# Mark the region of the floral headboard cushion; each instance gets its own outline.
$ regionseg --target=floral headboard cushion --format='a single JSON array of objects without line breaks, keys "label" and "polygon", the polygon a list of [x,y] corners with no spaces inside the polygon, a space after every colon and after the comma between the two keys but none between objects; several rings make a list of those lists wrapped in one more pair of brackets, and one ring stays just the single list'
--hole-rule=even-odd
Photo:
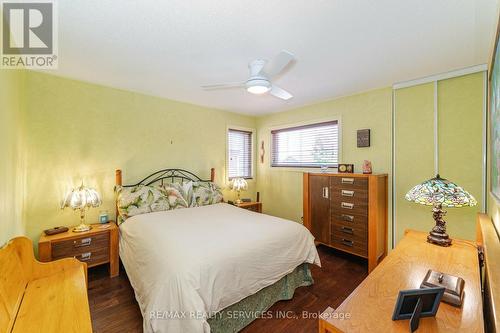
[{"label": "floral headboard cushion", "polygon": [[172,184],[167,184],[160,187],[163,193],[168,200],[169,205],[169,209],[176,209],[185,208],[189,207],[189,205],[184,194],[184,189],[182,185],[178,183],[174,183]]},{"label": "floral headboard cushion", "polygon": [[223,197],[219,188],[215,183],[209,182],[194,182],[190,181],[182,183],[172,183],[156,186],[151,186],[141,185],[130,187],[117,186],[116,190],[118,214],[118,223],[120,224],[128,218],[136,215],[159,211],[201,206],[223,202]]},{"label": "floral headboard cushion", "polygon": [[192,195],[190,199],[190,207],[195,207],[219,203],[223,201],[223,196],[221,192],[219,187],[214,183],[210,182],[192,182]]},{"label": "floral headboard cushion", "polygon": [[177,189],[182,195],[189,207],[195,207],[219,203],[223,201],[223,196],[219,187],[215,183],[202,181],[188,181],[190,182],[177,183],[173,183],[164,185],[165,188],[169,188],[169,187]]},{"label": "floral headboard cushion", "polygon": [[[181,194],[177,191],[168,191],[162,187],[139,185],[132,187],[123,187],[119,186],[116,188],[117,202],[117,206],[119,217],[118,223],[120,223],[132,216],[153,212],[164,211],[178,207],[179,205],[176,199],[180,197],[183,201]],[[184,207],[188,207],[187,202],[184,201]]]}]

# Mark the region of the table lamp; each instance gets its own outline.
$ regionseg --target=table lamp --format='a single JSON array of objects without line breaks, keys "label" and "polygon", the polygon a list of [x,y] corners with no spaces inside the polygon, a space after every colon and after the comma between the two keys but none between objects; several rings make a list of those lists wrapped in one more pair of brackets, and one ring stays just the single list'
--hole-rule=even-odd
[{"label": "table lamp", "polygon": [[405,196],[406,200],[420,204],[429,206],[433,206],[433,217],[435,221],[435,225],[427,237],[427,242],[442,246],[450,246],[452,241],[446,232],[446,223],[443,218],[447,213],[441,208],[446,207],[457,208],[459,207],[474,206],[478,203],[475,198],[461,187],[446,179],[442,178],[438,174],[437,176],[413,187]]},{"label": "table lamp", "polygon": [[248,185],[245,179],[243,178],[234,178],[231,185],[231,189],[237,191],[238,199],[237,197],[236,203],[239,204],[241,203],[240,194],[241,191],[247,190],[248,186]]},{"label": "table lamp", "polygon": [[101,200],[100,196],[96,190],[91,188],[85,187],[82,182],[80,186],[69,191],[61,203],[61,210],[68,206],[74,210],[80,209],[80,225],[73,228],[73,232],[83,232],[91,230],[92,227],[86,224],[85,223],[85,217],[86,209],[92,207],[97,207],[101,205]]}]

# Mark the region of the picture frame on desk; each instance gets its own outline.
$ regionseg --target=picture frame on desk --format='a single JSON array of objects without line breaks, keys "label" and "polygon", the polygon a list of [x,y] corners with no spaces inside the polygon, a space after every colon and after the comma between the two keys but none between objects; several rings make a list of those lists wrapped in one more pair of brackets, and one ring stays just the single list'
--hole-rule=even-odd
[{"label": "picture frame on desk", "polygon": [[393,313],[392,320],[399,320],[410,319],[409,326],[409,331],[412,332],[416,331],[419,325],[420,318],[425,317],[432,317],[436,316],[441,300],[445,291],[445,287],[435,287],[435,288],[403,290],[399,292],[398,298]]},{"label": "picture frame on desk", "polygon": [[444,293],[445,289],[444,287],[437,287],[435,288],[401,290],[399,293],[393,313],[392,320],[397,320],[410,319],[414,314],[415,307],[420,300],[422,305],[421,308],[420,317],[430,317],[435,316],[438,310],[440,302]]}]

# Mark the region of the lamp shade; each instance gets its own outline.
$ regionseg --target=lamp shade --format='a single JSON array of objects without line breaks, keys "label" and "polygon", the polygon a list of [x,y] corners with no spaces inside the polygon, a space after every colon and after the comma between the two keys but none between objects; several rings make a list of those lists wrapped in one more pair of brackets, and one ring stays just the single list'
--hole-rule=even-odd
[{"label": "lamp shade", "polygon": [[75,210],[78,209],[83,209],[93,207],[97,207],[101,205],[101,200],[100,196],[96,190],[92,188],[85,187],[82,182],[82,185],[77,188],[70,190],[61,203],[61,208],[69,207]]},{"label": "lamp shade", "polygon": [[235,178],[232,182],[231,188],[236,191],[243,191],[247,189],[248,187],[248,185],[245,179],[243,178]]},{"label": "lamp shade", "polygon": [[413,187],[405,196],[406,200],[420,204],[432,206],[439,205],[443,207],[457,207],[474,206],[478,203],[475,198],[461,187],[454,183],[437,175],[437,176]]}]

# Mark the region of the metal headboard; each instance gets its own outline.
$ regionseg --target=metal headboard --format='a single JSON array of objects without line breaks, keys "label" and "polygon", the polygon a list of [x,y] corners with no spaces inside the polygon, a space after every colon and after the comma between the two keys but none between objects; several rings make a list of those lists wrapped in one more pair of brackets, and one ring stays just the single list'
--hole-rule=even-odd
[{"label": "metal headboard", "polygon": [[116,185],[119,185],[123,187],[132,187],[140,185],[144,185],[148,186],[157,183],[164,184],[162,183],[166,180],[173,182],[177,180],[181,180],[181,182],[188,181],[198,181],[207,182],[214,181],[215,175],[214,167],[211,170],[211,176],[210,180],[205,180],[191,172],[183,169],[164,169],[153,173],[135,184],[131,184],[125,185],[122,184],[122,170],[116,170]]},{"label": "metal headboard", "polygon": [[[122,170],[118,169],[115,172],[115,182],[116,186],[129,187],[140,185],[150,185],[159,181],[162,185],[164,180],[169,180],[173,182],[177,179],[181,179],[182,182],[186,180],[189,181],[193,181],[214,182],[215,178],[215,169],[211,168],[210,180],[204,180],[199,177],[191,172],[181,169],[166,169],[158,171],[148,176],[136,184],[130,185],[122,185]],[[116,206],[115,209],[116,216],[118,219],[118,211]]]}]

